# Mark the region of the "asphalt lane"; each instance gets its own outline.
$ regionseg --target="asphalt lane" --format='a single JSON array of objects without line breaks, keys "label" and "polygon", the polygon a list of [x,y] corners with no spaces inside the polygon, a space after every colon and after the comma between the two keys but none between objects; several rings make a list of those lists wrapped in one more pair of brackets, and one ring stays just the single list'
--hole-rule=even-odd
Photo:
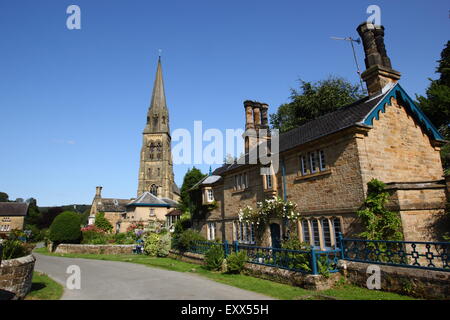
[{"label": "asphalt lane", "polygon": [[[267,296],[212,281],[194,274],[164,270],[131,263],[99,260],[57,257],[32,253],[36,258],[35,270],[45,273],[64,286],[63,300],[110,300],[114,299],[123,300],[268,300],[273,298]],[[78,266],[80,271],[81,289],[69,289],[66,285],[67,279],[72,275],[66,271],[69,266]]]}]

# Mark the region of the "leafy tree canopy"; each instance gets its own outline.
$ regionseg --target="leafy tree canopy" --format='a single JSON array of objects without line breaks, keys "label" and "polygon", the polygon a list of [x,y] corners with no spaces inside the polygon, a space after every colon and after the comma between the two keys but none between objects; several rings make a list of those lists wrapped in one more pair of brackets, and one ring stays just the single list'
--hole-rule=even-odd
[{"label": "leafy tree canopy", "polygon": [[191,195],[188,191],[198,182],[206,176],[206,174],[204,174],[197,168],[193,167],[192,169],[188,170],[184,177],[183,182],[181,189],[180,202],[180,209],[184,212],[195,212],[195,202]]},{"label": "leafy tree canopy", "polygon": [[[422,96],[416,96],[419,105],[433,124],[437,126],[439,130],[446,140],[450,140],[450,60],[450,42],[449,40],[441,53],[441,58],[438,62],[438,66],[435,72],[439,74],[439,78],[435,80],[430,79],[431,82],[426,92],[426,97]],[[448,171],[450,167],[450,144],[446,144],[442,149],[441,154],[443,165]]]},{"label": "leafy tree canopy", "polygon": [[343,106],[350,104],[363,97],[360,93],[360,89],[358,85],[354,85],[344,79],[339,77],[330,76],[326,79],[313,83],[300,80],[300,90],[292,89],[289,103],[281,105],[275,114],[270,114],[270,121],[273,128],[277,129],[281,132],[287,131],[325,114],[336,110]]},{"label": "leafy tree canopy", "polygon": [[0,202],[8,202],[9,200],[9,196],[8,194],[4,192],[0,192]]},{"label": "leafy tree canopy", "polygon": [[80,241],[81,235],[81,225],[80,227],[81,219],[79,213],[69,211],[65,211],[56,217],[52,223],[50,227],[49,237],[52,242],[59,243],[76,243]]}]

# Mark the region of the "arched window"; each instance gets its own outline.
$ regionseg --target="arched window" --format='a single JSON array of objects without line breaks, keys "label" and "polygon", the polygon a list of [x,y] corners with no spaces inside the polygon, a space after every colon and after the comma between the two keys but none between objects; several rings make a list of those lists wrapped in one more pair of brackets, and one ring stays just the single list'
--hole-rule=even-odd
[{"label": "arched window", "polygon": [[150,168],[148,168],[148,178],[151,178],[152,174],[152,169]]},{"label": "arched window", "polygon": [[150,193],[156,196],[157,196],[157,193],[158,187],[154,184],[153,183],[150,189]]},{"label": "arched window", "polygon": [[160,168],[158,168],[157,171],[158,172],[158,176],[160,176]]}]

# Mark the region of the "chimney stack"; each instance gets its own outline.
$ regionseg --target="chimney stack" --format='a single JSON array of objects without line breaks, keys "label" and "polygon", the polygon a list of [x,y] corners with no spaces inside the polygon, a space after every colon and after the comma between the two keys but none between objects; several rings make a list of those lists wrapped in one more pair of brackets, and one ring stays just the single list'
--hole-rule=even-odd
[{"label": "chimney stack", "polygon": [[[260,140],[261,139],[268,139],[269,134],[268,115],[268,106],[266,103],[262,103],[255,101],[248,100],[244,101],[244,105],[246,117],[246,121],[244,137],[245,141],[245,153],[248,154],[250,149],[258,142],[258,136]],[[267,133],[264,134],[260,133],[261,128],[267,130]]]},{"label": "chimney stack", "polygon": [[97,186],[96,189],[96,193],[95,197],[97,198],[101,198],[101,196],[102,186]]},{"label": "chimney stack", "polygon": [[384,42],[384,27],[380,25],[376,25],[366,22],[364,22],[358,26],[357,30],[362,40],[365,54],[365,60],[366,70],[361,75],[362,78],[366,83],[369,95],[370,96],[380,93],[385,86],[391,83],[396,83],[400,78],[400,73],[392,68],[391,62],[387,54]]}]

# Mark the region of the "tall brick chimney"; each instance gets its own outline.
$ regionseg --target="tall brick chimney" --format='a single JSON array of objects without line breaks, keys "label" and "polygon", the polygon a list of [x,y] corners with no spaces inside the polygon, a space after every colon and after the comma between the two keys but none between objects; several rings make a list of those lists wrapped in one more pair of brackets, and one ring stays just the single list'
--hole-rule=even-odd
[{"label": "tall brick chimney", "polygon": [[101,198],[101,196],[102,186],[97,186],[96,189],[96,193],[95,198]]},{"label": "tall brick chimney", "polygon": [[[244,135],[245,143],[245,153],[248,154],[250,149],[258,142],[258,136],[260,140],[261,139],[268,139],[269,132],[268,117],[268,105],[265,103],[261,103],[256,101],[246,100],[244,104],[246,119],[245,131]],[[266,128],[267,132],[268,133],[264,134],[259,131]]]},{"label": "tall brick chimney", "polygon": [[385,86],[391,83],[396,83],[400,78],[400,72],[393,69],[384,44],[384,26],[376,25],[366,22],[364,22],[358,26],[357,30],[362,40],[365,54],[365,61],[366,69],[361,76],[366,83],[369,95],[375,95],[381,92]]}]

